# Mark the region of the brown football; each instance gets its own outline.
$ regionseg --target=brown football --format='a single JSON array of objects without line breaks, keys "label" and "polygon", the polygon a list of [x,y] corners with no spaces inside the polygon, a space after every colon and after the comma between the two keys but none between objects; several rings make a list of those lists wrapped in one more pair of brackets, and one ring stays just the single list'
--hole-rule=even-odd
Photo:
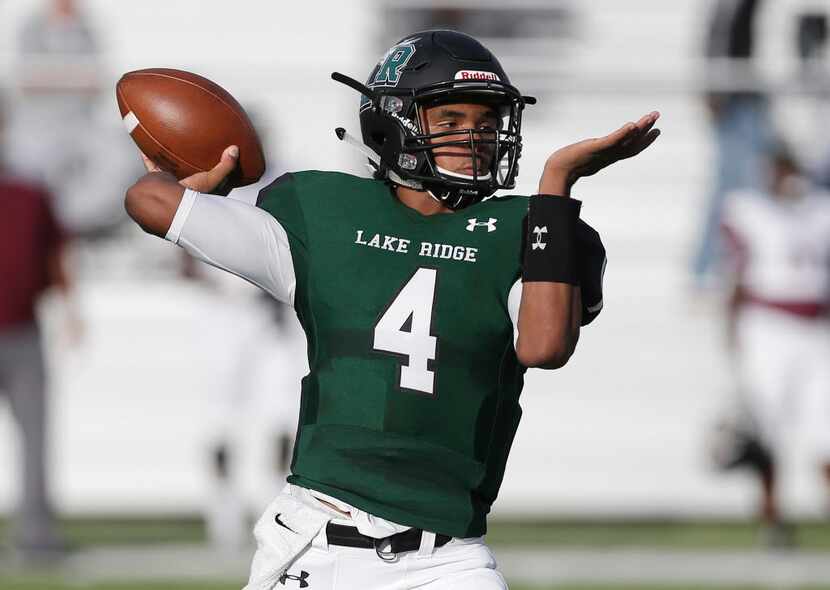
[{"label": "brown football", "polygon": [[265,171],[264,156],[259,138],[243,108],[226,90],[202,76],[175,69],[153,68],[129,72],[123,75],[116,85],[117,101],[125,126],[140,150],[164,170],[171,172],[179,179],[213,168],[219,161],[223,150],[230,145],[237,145],[240,151],[239,164],[227,181],[227,187],[238,187],[256,183]]}]

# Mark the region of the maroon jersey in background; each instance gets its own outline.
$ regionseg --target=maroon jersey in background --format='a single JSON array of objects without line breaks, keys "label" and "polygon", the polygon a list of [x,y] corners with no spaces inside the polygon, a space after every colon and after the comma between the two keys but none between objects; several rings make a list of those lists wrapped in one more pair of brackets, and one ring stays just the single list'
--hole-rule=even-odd
[{"label": "maroon jersey in background", "polygon": [[61,245],[64,235],[52,211],[50,195],[41,187],[23,180],[0,175],[0,331],[34,321],[34,308],[38,295],[50,284],[49,271],[50,260]]}]

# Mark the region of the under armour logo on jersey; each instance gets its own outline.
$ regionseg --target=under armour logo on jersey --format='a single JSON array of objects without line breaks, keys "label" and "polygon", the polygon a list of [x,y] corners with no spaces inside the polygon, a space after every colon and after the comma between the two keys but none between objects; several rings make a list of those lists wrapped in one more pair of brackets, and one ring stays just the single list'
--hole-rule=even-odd
[{"label": "under armour logo on jersey", "polygon": [[535,225],[533,232],[536,236],[536,241],[531,244],[533,250],[539,249],[544,250],[546,246],[546,242],[542,242],[542,235],[548,233],[548,230],[546,226],[540,227]]},{"label": "under armour logo on jersey", "polygon": [[466,230],[472,232],[478,227],[486,227],[488,232],[492,232],[496,230],[496,226],[497,218],[490,218],[486,221],[479,222],[477,218],[470,218],[467,225]]},{"label": "under armour logo on jersey", "polygon": [[278,580],[282,585],[286,585],[286,581],[288,580],[299,581],[299,588],[305,588],[309,586],[309,583],[305,580],[311,575],[305,571],[301,571],[300,576],[289,575],[287,572],[282,574]]}]

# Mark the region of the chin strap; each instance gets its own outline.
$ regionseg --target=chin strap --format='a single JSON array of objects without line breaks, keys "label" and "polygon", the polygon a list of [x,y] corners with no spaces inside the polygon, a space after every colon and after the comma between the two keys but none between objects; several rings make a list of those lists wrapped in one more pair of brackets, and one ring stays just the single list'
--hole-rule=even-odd
[{"label": "chin strap", "polygon": [[442,174],[452,177],[456,178],[460,178],[466,180],[489,180],[491,177],[491,173],[489,172],[485,175],[474,177],[470,175],[461,174],[456,172],[453,172],[436,165],[437,170]]}]

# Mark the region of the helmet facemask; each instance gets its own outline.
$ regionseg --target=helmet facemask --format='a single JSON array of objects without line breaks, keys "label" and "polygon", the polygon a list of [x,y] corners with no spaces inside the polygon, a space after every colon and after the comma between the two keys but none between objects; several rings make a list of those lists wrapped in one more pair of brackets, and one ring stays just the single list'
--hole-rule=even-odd
[{"label": "helmet facemask", "polygon": [[[439,108],[443,105],[474,103],[492,107],[496,114],[494,125],[476,128],[451,129],[446,131],[427,129],[421,135],[405,138],[403,153],[424,153],[426,157],[427,175],[412,175],[449,208],[459,209],[484,199],[500,189],[514,188],[521,148],[520,125],[522,104],[517,100],[511,100],[509,95],[481,96],[466,94],[448,94],[439,101],[421,101],[416,98],[414,103],[418,121],[423,125],[427,119],[426,112],[428,108]],[[449,170],[439,164],[442,156],[470,158],[471,168],[468,173]]]},{"label": "helmet facemask", "polygon": [[[368,145],[381,155],[382,166],[377,168],[382,177],[384,166],[400,177],[418,185],[451,209],[460,209],[486,198],[499,189],[513,189],[518,171],[518,160],[521,154],[521,114],[526,100],[513,86],[492,82],[450,82],[410,91],[388,88],[372,89],[378,98],[365,103],[362,110],[374,109],[374,116],[387,119],[385,128],[395,127],[397,137],[377,137],[379,146]],[[497,123],[494,127],[444,130],[425,129],[427,109],[442,105],[467,103],[481,104],[493,107],[497,114]],[[440,156],[469,157],[472,161],[471,175],[454,172],[440,166],[437,160]],[[394,149],[388,144],[391,138]]]}]

